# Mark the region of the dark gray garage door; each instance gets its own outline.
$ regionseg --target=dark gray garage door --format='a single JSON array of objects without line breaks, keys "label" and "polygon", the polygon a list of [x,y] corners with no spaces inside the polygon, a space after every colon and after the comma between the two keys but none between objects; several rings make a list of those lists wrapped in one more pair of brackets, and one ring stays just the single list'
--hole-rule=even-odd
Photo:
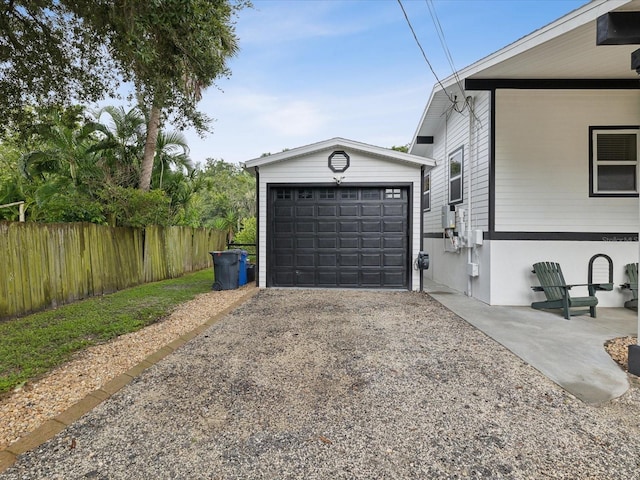
[{"label": "dark gray garage door", "polygon": [[350,188],[346,187],[308,188],[274,187],[269,190],[269,207],[271,221],[269,227],[268,286],[317,287],[404,288],[408,288],[408,243],[409,233],[408,210],[408,188],[366,187]]}]

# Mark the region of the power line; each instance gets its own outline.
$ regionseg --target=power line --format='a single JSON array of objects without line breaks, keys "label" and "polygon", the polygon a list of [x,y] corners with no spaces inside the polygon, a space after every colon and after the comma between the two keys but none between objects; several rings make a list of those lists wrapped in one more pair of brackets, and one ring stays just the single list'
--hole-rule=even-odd
[{"label": "power line", "polygon": [[477,121],[480,121],[469,101],[456,68],[454,64],[452,56],[447,44],[442,26],[440,22],[432,0],[425,0],[441,44],[450,66],[457,85],[464,98],[464,105],[462,109],[458,109],[456,104],[454,104],[453,109],[461,114],[464,110],[464,106],[466,106]]},{"label": "power line", "polygon": [[401,0],[397,0],[397,1],[401,8],[407,23],[420,50],[426,62],[435,78],[437,82],[448,97],[451,102],[455,104],[455,100],[448,95],[444,86],[437,75],[426,54],[420,42],[410,21]]},{"label": "power line", "polygon": [[453,61],[451,53],[446,41],[444,31],[440,22],[432,0],[425,0],[441,44],[444,52],[452,71],[453,76],[460,91],[463,95],[464,101],[464,105],[460,110],[455,102],[452,108],[459,113],[463,112],[465,107],[469,108],[470,113],[478,120],[479,120],[474,111],[468,99],[463,85]]},{"label": "power line", "polygon": [[457,77],[456,71],[450,51],[447,45],[443,30],[436,12],[435,11],[435,7],[432,0],[424,0],[428,8],[442,47],[444,51],[452,71]]}]

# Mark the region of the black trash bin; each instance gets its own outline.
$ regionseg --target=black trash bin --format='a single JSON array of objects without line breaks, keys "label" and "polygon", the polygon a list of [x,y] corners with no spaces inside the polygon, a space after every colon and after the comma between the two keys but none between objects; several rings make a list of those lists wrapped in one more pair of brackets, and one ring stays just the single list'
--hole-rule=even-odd
[{"label": "black trash bin", "polygon": [[238,250],[227,250],[225,251],[219,251],[209,252],[213,258],[214,268],[214,281],[212,289],[217,291],[234,289],[238,288],[238,271],[239,255]]},{"label": "black trash bin", "polygon": [[256,281],[255,280],[255,269],[256,265],[252,263],[248,263],[250,264],[247,264],[247,281],[248,283]]}]

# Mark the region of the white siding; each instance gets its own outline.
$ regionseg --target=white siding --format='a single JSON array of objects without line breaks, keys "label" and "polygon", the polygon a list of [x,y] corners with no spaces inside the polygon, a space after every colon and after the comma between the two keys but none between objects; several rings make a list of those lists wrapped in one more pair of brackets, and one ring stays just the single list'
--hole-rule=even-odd
[{"label": "white siding", "polygon": [[631,232],[638,233],[638,198],[603,198],[589,197],[589,126],[639,125],[640,121],[640,91],[611,91],[497,90],[496,95],[496,176],[495,191],[496,213],[495,222],[496,231]]},{"label": "white siding", "polygon": [[[529,306],[531,302],[544,299],[544,294],[533,292],[531,286],[538,285],[537,279],[532,272],[533,264],[540,261],[551,261],[560,263],[566,281],[571,284],[587,283],[589,259],[595,254],[602,253],[611,256],[614,267],[614,290],[596,292],[600,307],[622,307],[625,300],[630,299],[630,292],[621,290],[618,286],[628,281],[623,268],[628,263],[636,262],[638,258],[638,242],[623,242],[515,241],[494,241],[482,246],[490,249],[490,264],[492,275],[490,305],[512,305]],[[606,271],[594,268],[594,281],[601,282],[606,281]],[[583,296],[588,293],[585,287],[576,287],[571,290],[573,296]]]},{"label": "white siding", "polygon": [[[463,184],[463,202],[456,208],[464,208],[470,217],[471,228],[487,231],[489,216],[489,182],[490,124],[490,92],[479,92],[474,94],[474,109],[476,118],[471,122],[473,126],[472,135],[470,140],[470,118],[468,108],[461,113],[452,111],[448,119],[440,124],[440,129],[433,133],[434,139],[433,158],[437,161],[437,165],[431,172],[431,211],[424,213],[424,233],[442,234],[441,217],[441,207],[448,204],[448,158],[450,153],[462,146],[464,147]],[[456,253],[445,251],[445,240],[439,239],[425,238],[424,249],[430,254],[431,266],[424,274],[435,281],[460,291],[467,292],[469,288],[467,270],[468,257],[466,248]],[[484,301],[489,302],[489,269],[488,250],[483,251],[481,246],[473,250],[472,262],[479,264],[480,276],[472,279],[471,286],[471,295]],[[471,212],[469,212],[469,177],[473,194]]]},{"label": "white siding", "polygon": [[259,166],[259,253],[259,283],[262,288],[266,287],[267,255],[267,240],[266,233],[268,221],[267,200],[267,185],[272,184],[335,184],[334,177],[343,177],[340,185],[347,186],[351,184],[409,184],[413,203],[410,207],[411,233],[412,250],[409,254],[409,258],[412,263],[408,266],[412,273],[412,288],[416,291],[419,287],[419,274],[412,266],[420,248],[421,179],[421,168],[413,165],[386,160],[346,150],[350,157],[350,166],[344,173],[335,173],[328,168],[328,157],[333,151],[331,150],[317,152],[307,156]]}]

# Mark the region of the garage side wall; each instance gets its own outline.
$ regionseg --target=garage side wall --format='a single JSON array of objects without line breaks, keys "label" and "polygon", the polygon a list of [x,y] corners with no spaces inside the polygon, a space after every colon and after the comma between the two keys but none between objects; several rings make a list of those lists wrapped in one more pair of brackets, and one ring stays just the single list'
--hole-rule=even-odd
[{"label": "garage side wall", "polygon": [[[420,249],[421,177],[420,166],[407,164],[355,151],[346,151],[350,158],[349,168],[345,172],[335,173],[329,168],[328,159],[333,150],[327,150],[308,155],[260,166],[259,185],[259,263],[258,270],[260,288],[267,286],[268,252],[267,226],[270,222],[267,197],[270,185],[323,185],[336,184],[338,178],[341,186],[358,185],[410,185],[411,202],[410,211],[410,247],[409,258],[412,264]],[[411,266],[411,290],[419,290],[419,280],[418,271]]]}]

